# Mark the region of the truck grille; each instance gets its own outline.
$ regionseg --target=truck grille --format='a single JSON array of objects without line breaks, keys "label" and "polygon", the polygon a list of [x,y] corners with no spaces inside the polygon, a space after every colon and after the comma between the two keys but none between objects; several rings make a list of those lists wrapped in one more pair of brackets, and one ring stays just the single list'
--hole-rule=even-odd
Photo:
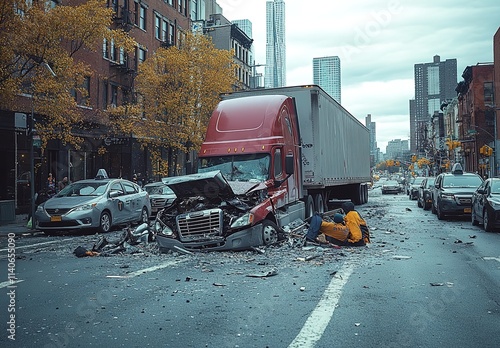
[{"label": "truck grille", "polygon": [[470,196],[455,196],[456,198],[457,203],[460,205],[470,205],[472,200]]},{"label": "truck grille", "polygon": [[192,240],[207,237],[221,236],[223,213],[221,209],[211,209],[207,210],[178,215],[176,219],[180,240]]}]

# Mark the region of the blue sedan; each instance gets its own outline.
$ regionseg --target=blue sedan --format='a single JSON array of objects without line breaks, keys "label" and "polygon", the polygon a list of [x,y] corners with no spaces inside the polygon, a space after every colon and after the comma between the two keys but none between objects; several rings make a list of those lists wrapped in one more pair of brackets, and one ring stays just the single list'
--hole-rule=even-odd
[{"label": "blue sedan", "polygon": [[132,182],[124,179],[114,179],[108,178],[104,171],[100,170],[97,179],[80,180],[67,186],[53,197],[38,206],[35,215],[37,228],[47,234],[70,230],[97,229],[101,232],[109,232],[113,226],[130,223],[149,222],[151,207],[148,193]]}]

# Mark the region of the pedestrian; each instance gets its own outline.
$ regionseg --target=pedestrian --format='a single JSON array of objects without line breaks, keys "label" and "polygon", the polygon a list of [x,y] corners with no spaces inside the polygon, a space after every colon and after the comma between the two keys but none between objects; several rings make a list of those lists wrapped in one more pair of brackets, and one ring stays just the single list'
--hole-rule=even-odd
[{"label": "pedestrian", "polygon": [[49,198],[55,195],[56,191],[56,186],[55,179],[52,175],[52,173],[49,173],[48,176],[46,186],[46,193]]},{"label": "pedestrian", "polygon": [[341,207],[345,214],[346,214],[344,219],[346,224],[350,232],[351,237],[349,238],[349,242],[354,245],[364,245],[370,243],[370,239],[369,230],[366,222],[354,208],[354,203],[350,202],[344,202]]},{"label": "pedestrian", "polygon": [[58,186],[58,190],[61,191],[63,189],[69,184],[67,176],[65,176],[60,182],[59,180]]}]

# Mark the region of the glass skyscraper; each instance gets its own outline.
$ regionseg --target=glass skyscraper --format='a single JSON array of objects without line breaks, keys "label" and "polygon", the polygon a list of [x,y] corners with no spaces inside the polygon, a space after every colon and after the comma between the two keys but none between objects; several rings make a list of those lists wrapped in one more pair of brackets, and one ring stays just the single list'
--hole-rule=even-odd
[{"label": "glass skyscraper", "polygon": [[340,104],[341,102],[341,79],[340,60],[338,56],[327,56],[329,57],[313,58],[313,83],[320,86],[323,89],[333,98]]},{"label": "glass skyscraper", "polygon": [[285,4],[283,0],[266,1],[266,63],[264,84],[266,88],[281,87],[286,86],[286,56],[285,33]]}]

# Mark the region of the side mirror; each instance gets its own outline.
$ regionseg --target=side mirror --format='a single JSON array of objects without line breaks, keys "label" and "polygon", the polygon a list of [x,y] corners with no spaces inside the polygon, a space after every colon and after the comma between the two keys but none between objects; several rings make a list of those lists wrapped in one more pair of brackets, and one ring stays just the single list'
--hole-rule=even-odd
[{"label": "side mirror", "polygon": [[118,191],[111,191],[109,194],[109,198],[115,198],[119,196],[120,196],[120,192]]}]

